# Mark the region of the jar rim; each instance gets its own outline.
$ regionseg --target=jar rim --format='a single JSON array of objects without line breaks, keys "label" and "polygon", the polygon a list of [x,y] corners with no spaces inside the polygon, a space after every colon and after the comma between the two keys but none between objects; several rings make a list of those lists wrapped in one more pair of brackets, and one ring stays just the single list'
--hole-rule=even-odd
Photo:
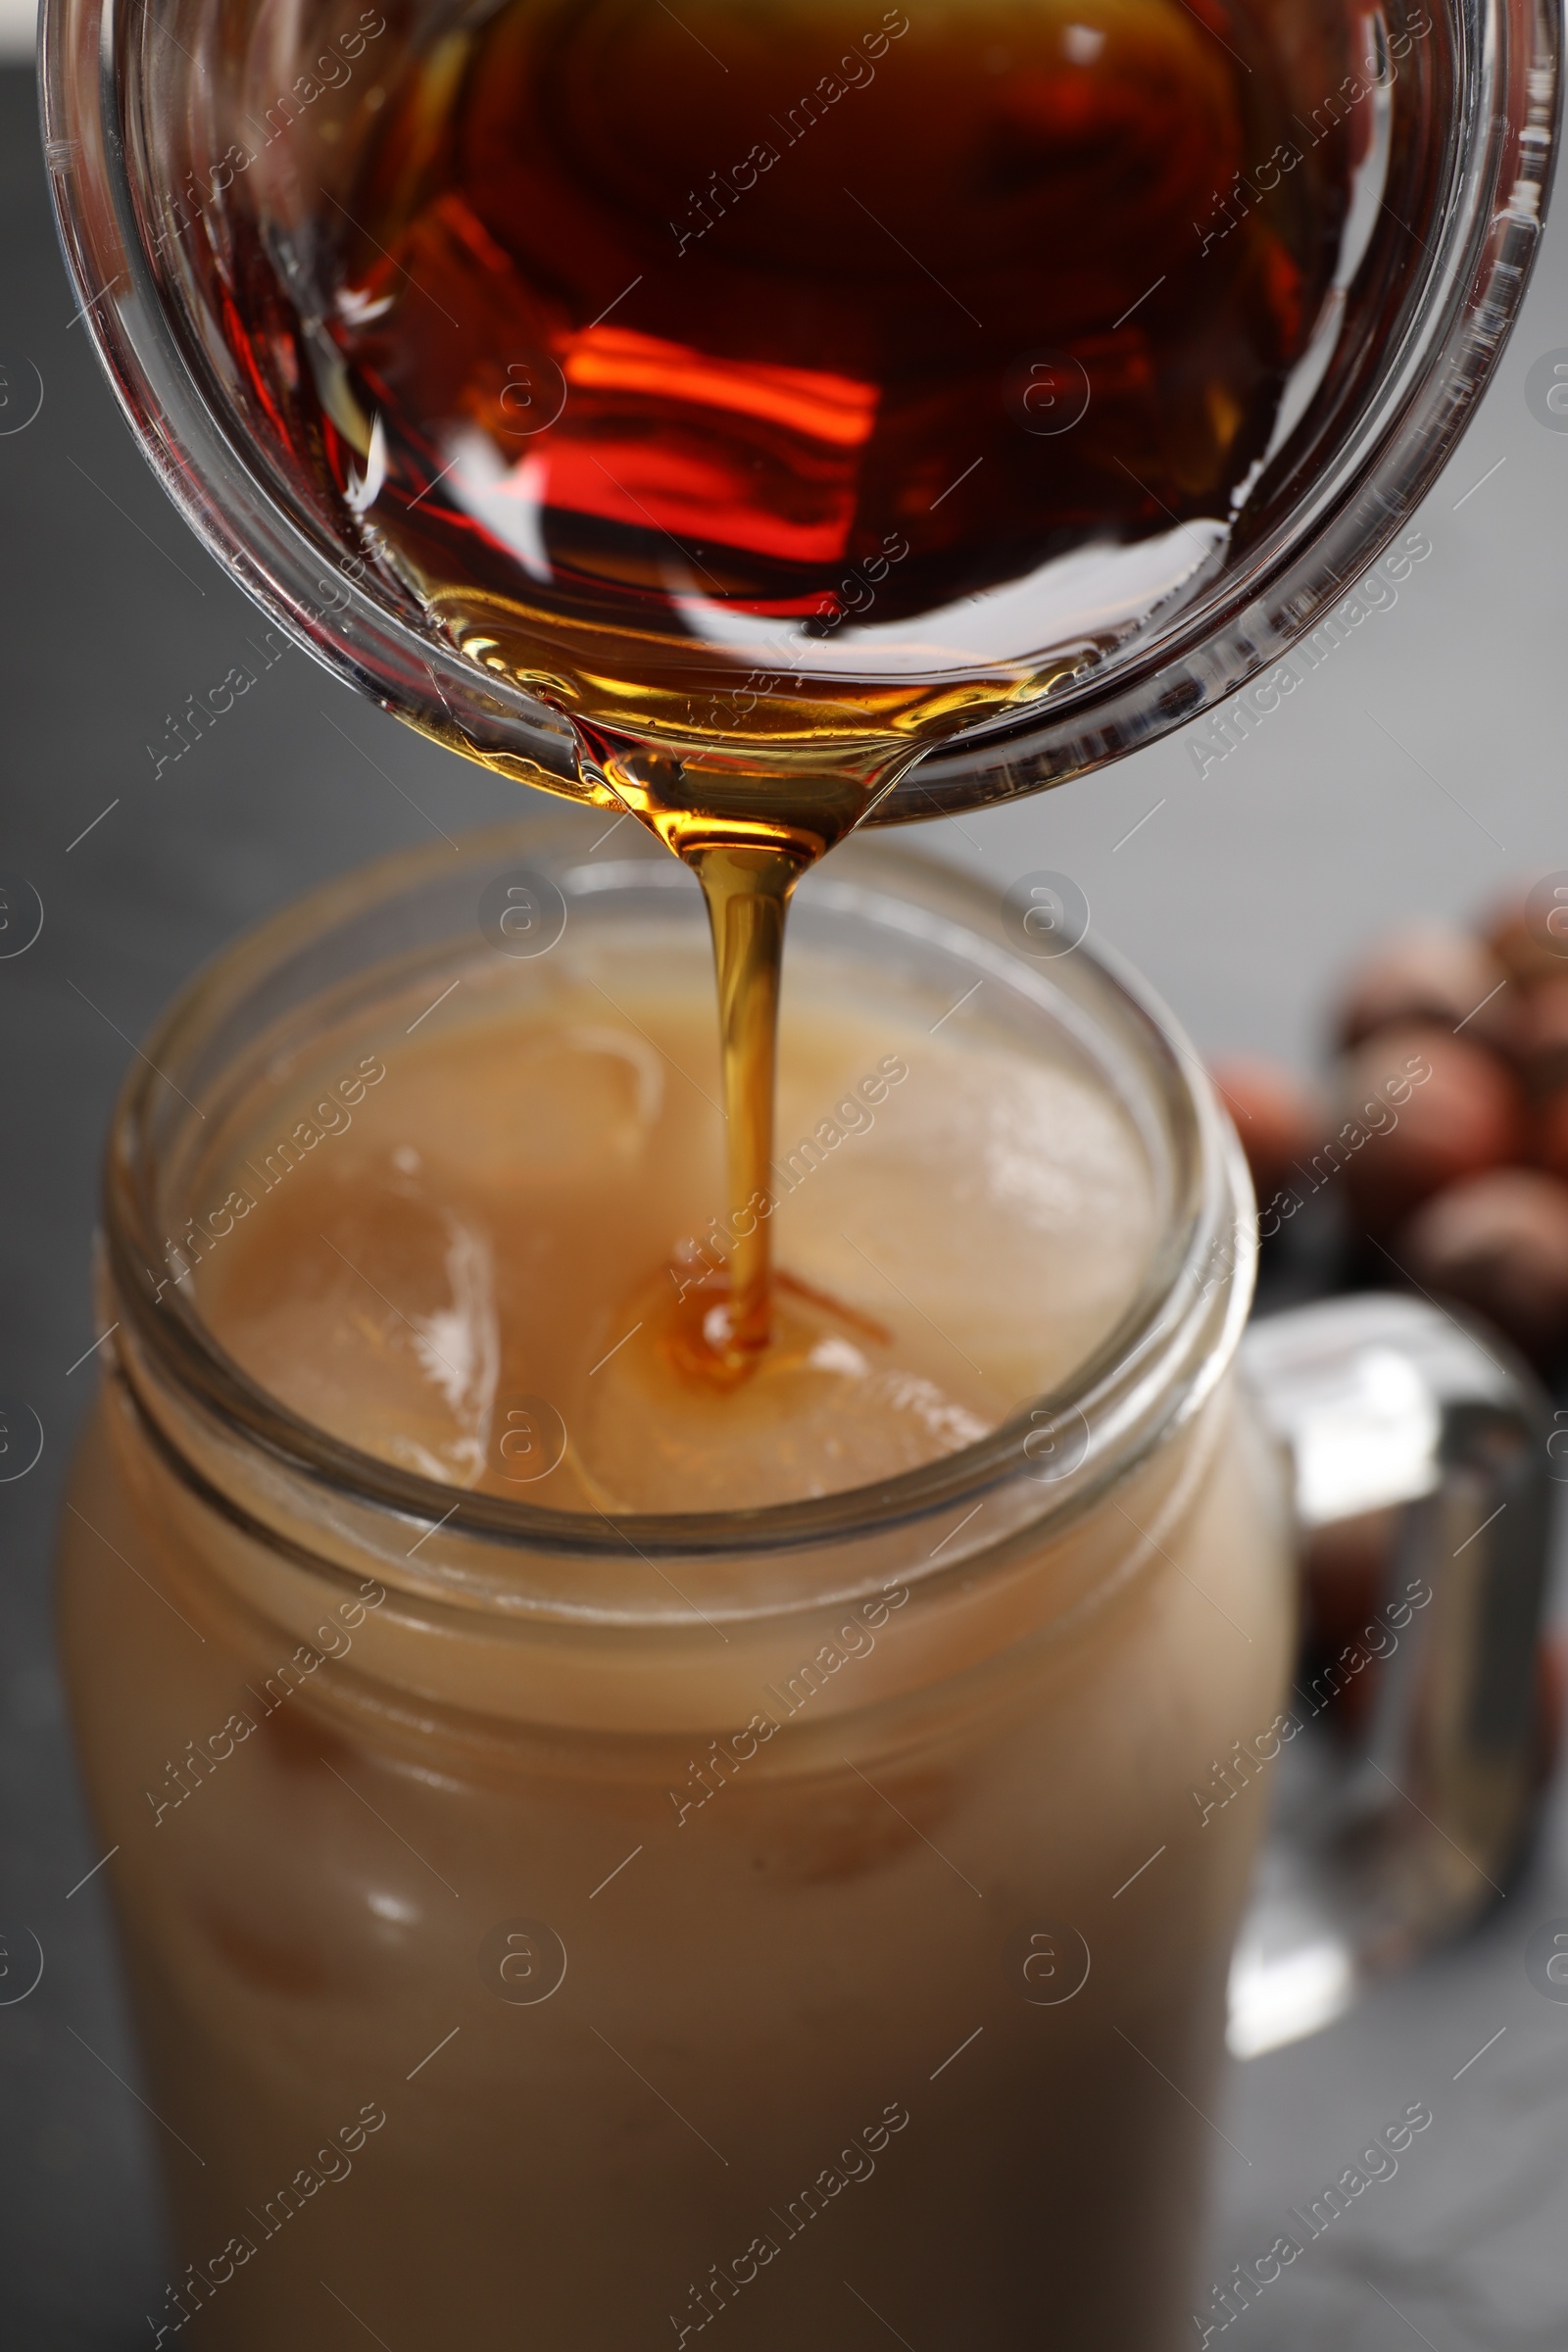
[{"label": "jar rim", "polygon": [[[718,1511],[574,1513],[460,1488],[395,1465],[322,1430],[270,1394],[225,1352],[179,1281],[154,1286],[163,1223],[155,1185],[170,1155],[171,1090],[189,1106],[195,1067],[220,1021],[324,932],[454,876],[450,851],[404,850],[318,888],[245,934],[193,978],[166,1010],[126,1079],[112,1123],[105,1167],[104,1229],[107,1268],[122,1328],[114,1356],[145,1410],[147,1379],[214,1432],[312,1490],[420,1535],[421,1572],[461,1544],[483,1552],[613,1559],[631,1550],[646,1559],[744,1558],[858,1543],[1007,1489],[1036,1540],[1069,1522],[1198,1409],[1230,1363],[1250,1307],[1256,1241],[1246,1163],[1195,1052],[1157,997],[1110,951],[1078,946],[1070,957],[1082,999],[1122,1021],[1175,1148],[1168,1214],[1138,1294],[1113,1328],[1056,1390],[1027,1402],[984,1438],[914,1471],[823,1496]],[[905,846],[854,837],[837,851],[817,893],[911,912],[1027,995],[1039,972],[997,932],[997,901],[982,881]],[[564,809],[471,834],[458,846],[463,869],[571,855],[593,818]],[[1054,1478],[1039,1471],[1041,1430],[1085,1430],[1083,1454]],[[634,862],[682,883],[685,873],[660,845],[639,836]],[[1051,1000],[1060,1001],[1062,976],[1054,963]]]}]

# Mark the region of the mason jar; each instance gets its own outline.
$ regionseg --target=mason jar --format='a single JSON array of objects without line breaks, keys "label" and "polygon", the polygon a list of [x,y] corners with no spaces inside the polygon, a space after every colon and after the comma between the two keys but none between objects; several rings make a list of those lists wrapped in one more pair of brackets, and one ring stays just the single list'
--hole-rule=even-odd
[{"label": "mason jar", "polygon": [[1055,954],[981,886],[907,854],[853,842],[802,889],[789,944],[793,987],[829,962],[873,1000],[951,1004],[980,984],[1014,1052],[1069,1058],[1140,1139],[1158,1228],[1126,1312],[1064,1385],[944,1458],[848,1493],[744,1509],[599,1516],[464,1489],[357,1448],[256,1383],[203,1319],[200,1262],[248,1211],[212,1195],[213,1136],[287,1095],[323,1037],[364,1088],[420,1006],[493,954],[475,911],[519,863],[564,918],[551,959],[582,958],[618,1002],[707,950],[691,878],[651,842],[607,862],[573,814],[386,862],[318,893],[226,953],[173,1006],[128,1079],[110,1140],[102,1250],[105,1377],[65,1514],[60,1597],[75,1732],[110,1878],[178,2254],[153,2328],[242,2352],[335,2345],[682,2346],[714,2327],[737,2352],[881,2342],[1168,2352],[1190,2332],[1230,1961],[1266,1798],[1203,1806],[1218,1757],[1275,1749],[1296,1616],[1281,1459],[1234,1380],[1255,1228],[1244,1163],[1192,1054],[1138,982],[1081,942]]}]

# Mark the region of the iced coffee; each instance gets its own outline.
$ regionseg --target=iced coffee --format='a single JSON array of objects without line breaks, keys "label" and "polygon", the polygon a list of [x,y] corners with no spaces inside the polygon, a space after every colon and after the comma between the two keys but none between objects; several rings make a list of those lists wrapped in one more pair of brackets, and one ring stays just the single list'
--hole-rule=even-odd
[{"label": "iced coffee", "polygon": [[1271,1722],[1291,1633],[1278,1481],[1226,1377],[1244,1278],[1198,1279],[1238,1224],[1238,1178],[1211,1109],[1135,994],[1080,956],[1047,966],[1008,947],[989,896],[910,860],[854,849],[802,894],[785,993],[770,1218],[777,1324],[764,1362],[724,1376],[729,1253],[708,944],[695,886],[661,851],[607,863],[572,827],[527,855],[570,914],[547,953],[513,957],[474,919],[505,855],[365,877],[236,952],[174,1015],[156,1057],[190,1101],[133,1088],[111,1164],[108,1276],[122,1331],[67,1514],[64,1612],[78,1731],[112,1870],[179,2252],[152,2330],[244,2352],[344,2343],[679,2347],[708,2333],[754,2352],[880,2341],[1163,2352],[1186,2337],[1229,1953],[1264,1799],[1205,1813],[1192,1799],[1219,1756]]}]

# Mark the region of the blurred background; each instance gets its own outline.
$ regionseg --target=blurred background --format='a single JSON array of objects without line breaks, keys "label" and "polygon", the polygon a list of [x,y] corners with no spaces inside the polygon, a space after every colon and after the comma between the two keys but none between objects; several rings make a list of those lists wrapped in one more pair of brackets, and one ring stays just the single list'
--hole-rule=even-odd
[{"label": "blurred background", "polygon": [[[0,871],[14,908],[43,908],[37,939],[0,960],[3,1298],[0,1396],[31,1406],[45,1433],[37,1466],[0,1489],[0,1918],[11,1975],[0,1980],[0,2341],[25,2352],[101,2352],[145,2341],[163,2277],[149,2134],[110,1956],[99,1860],[78,1803],[49,1640],[48,1558],[61,1483],[94,1374],[89,1267],[101,1136],[127,1058],[171,992],[241,928],[315,883],[390,848],[511,813],[517,789],[450,758],[357,700],[291,649],[177,764],[156,765],[171,717],[261,644],[264,623],[189,537],[132,446],[89,348],[56,247],[38,146],[26,0],[0,0]],[[1568,424],[1525,397],[1531,365],[1568,345],[1568,207],[1481,416],[1418,521],[1432,552],[1299,688],[1221,760],[1191,730],[1103,774],[997,813],[928,828],[925,846],[1005,885],[1031,869],[1065,870],[1089,897],[1094,931],[1139,964],[1208,1055],[1261,1051],[1311,1074],[1325,1062],[1327,1007],[1350,959],[1410,917],[1475,918],[1511,886],[1568,867],[1563,734],[1568,559]],[[1239,2323],[1257,2352],[1335,2342],[1365,2352],[1421,2341],[1441,2352],[1568,2344],[1568,2005],[1543,1996],[1524,1968],[1531,1934],[1568,1908],[1568,1816],[1550,1807],[1530,1865],[1479,1932],[1311,2042],[1233,2070],[1215,2142],[1218,2193],[1210,2276],[1264,2255],[1287,2220],[1410,2104],[1428,2103],[1434,2127]],[[25,2001],[6,1998],[26,1981],[33,1936],[46,1954],[43,1980]]]}]

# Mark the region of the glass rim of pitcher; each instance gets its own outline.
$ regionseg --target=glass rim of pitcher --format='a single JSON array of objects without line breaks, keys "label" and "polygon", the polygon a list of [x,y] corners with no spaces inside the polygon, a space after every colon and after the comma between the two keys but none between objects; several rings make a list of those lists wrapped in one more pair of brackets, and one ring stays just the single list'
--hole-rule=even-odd
[{"label": "glass rim of pitcher", "polygon": [[[412,1567],[433,1569],[453,1544],[612,1561],[631,1550],[649,1558],[740,1557],[814,1550],[894,1532],[979,1496],[1004,1497],[986,1544],[1026,1528],[1033,1542],[1075,1519],[1194,1416],[1232,1361],[1250,1303],[1257,1235],[1246,1163],[1197,1054],[1153,991],[1109,949],[1083,945],[1052,962],[1049,979],[998,933],[999,900],[984,883],[906,845],[852,836],[804,889],[825,912],[880,917],[916,939],[929,937],[1012,985],[1047,1017],[1105,1020],[1106,1056],[1115,1046],[1169,1152],[1164,1217],[1136,1298],[1057,1389],[1023,1402],[984,1438],[916,1469],[820,1496],[725,1510],[567,1512],[421,1476],[337,1438],[273,1396],[221,1348],[179,1279],[154,1287],[153,1270],[171,1226],[159,1181],[195,1128],[173,1099],[201,1116],[199,1063],[220,1025],[311,944],[423,886],[446,888],[528,851],[531,867],[550,872],[551,836],[577,859],[567,836],[595,823],[587,813],[551,808],[463,837],[458,867],[443,846],[399,851],[313,890],[230,943],[175,994],[130,1066],[111,1120],[103,1187],[103,1242],[121,1328],[110,1356],[161,1449],[197,1486],[214,1484],[153,1398],[162,1390],[226,1441],[236,1436],[272,1465],[375,1515],[440,1538]],[[686,870],[650,836],[638,833],[629,858],[590,871],[595,898],[613,888],[696,891]]]},{"label": "glass rim of pitcher", "polygon": [[[880,826],[979,806],[1090,771],[1217,707],[1327,620],[1415,510],[1453,449],[1494,370],[1525,291],[1553,170],[1561,106],[1558,12],[1551,0],[1441,0],[1454,58],[1433,238],[1420,246],[1418,291],[1317,468],[1242,559],[1041,705],[986,718],[921,753],[865,820]],[[364,591],[341,548],[317,544],[253,459],[242,427],[196,370],[142,239],[117,106],[117,48],[130,14],[110,0],[44,0],[40,21],[41,108],[57,225],[89,335],[138,444],[184,518],[232,577],[303,649],[341,678],[489,763],[579,798],[608,799],[568,721],[515,685],[474,664]],[[1381,7],[1364,19],[1388,47]]]}]

